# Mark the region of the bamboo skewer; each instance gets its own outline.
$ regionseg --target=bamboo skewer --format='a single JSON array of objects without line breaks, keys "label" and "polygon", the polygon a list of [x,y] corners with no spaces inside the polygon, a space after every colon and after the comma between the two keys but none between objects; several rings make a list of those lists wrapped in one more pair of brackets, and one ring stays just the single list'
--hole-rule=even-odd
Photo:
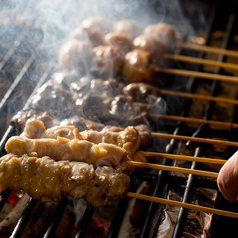
[{"label": "bamboo skewer", "polygon": [[163,170],[173,172],[177,172],[181,173],[197,175],[201,176],[205,176],[209,177],[216,178],[218,177],[218,173],[205,171],[200,170],[196,170],[184,168],[168,166],[164,165],[153,164],[149,163],[138,162],[132,161],[128,161],[128,163],[132,165],[132,166],[146,168],[161,170]]},{"label": "bamboo skewer", "polygon": [[173,206],[181,207],[192,210],[201,211],[208,213],[212,213],[218,215],[235,218],[238,218],[238,213],[231,212],[217,209],[213,208],[206,207],[192,204],[175,201],[151,196],[139,194],[128,192],[127,195],[127,197],[129,197],[144,200],[159,203],[168,205]]},{"label": "bamboo skewer", "polygon": [[238,105],[238,100],[225,98],[217,97],[208,96],[204,95],[188,93],[174,91],[166,90],[160,90],[160,93],[166,95],[172,95],[181,97],[197,99],[211,101],[226,103]]},{"label": "bamboo skewer", "polygon": [[211,125],[224,127],[233,128],[238,128],[238,124],[234,123],[222,122],[221,121],[207,120],[196,118],[186,117],[174,116],[170,115],[156,114],[149,114],[150,117],[156,118],[160,118],[170,120],[180,121],[194,123],[206,124]]},{"label": "bamboo skewer", "polygon": [[200,162],[209,163],[218,164],[222,165],[226,163],[226,160],[216,159],[200,157],[187,156],[183,155],[168,154],[164,153],[152,152],[148,152],[140,151],[147,157],[155,157],[171,159],[181,160],[190,161]]},{"label": "bamboo skewer", "polygon": [[186,141],[190,141],[202,143],[214,144],[230,146],[238,147],[238,142],[227,141],[221,140],[210,139],[204,138],[192,137],[188,136],[174,135],[162,133],[152,132],[152,136],[156,137],[172,139]]},{"label": "bamboo skewer", "polygon": [[155,68],[155,71],[158,72],[162,73],[178,75],[183,76],[187,76],[200,78],[212,80],[216,80],[225,82],[238,83],[238,77],[234,76],[229,76],[216,74],[201,72],[187,70],[177,69],[167,68],[169,69],[159,68]]},{"label": "bamboo skewer", "polygon": [[176,42],[175,45],[180,48],[188,49],[192,50],[201,51],[209,53],[221,54],[226,56],[237,57],[238,57],[238,52],[236,51],[224,49],[209,46],[195,45],[197,44],[185,43]]},{"label": "bamboo skewer", "polygon": [[186,62],[199,64],[213,66],[217,66],[226,69],[231,69],[238,70],[238,65],[236,64],[221,62],[216,61],[207,59],[204,59],[193,57],[188,56],[180,55],[164,54],[164,58],[175,60]]}]

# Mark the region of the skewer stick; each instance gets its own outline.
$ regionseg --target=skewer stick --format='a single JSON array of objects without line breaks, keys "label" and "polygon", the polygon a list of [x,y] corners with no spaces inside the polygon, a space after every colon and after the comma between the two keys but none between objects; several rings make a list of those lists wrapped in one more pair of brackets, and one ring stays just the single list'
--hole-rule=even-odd
[{"label": "skewer stick", "polygon": [[140,151],[145,155],[143,156],[150,157],[155,157],[171,159],[179,160],[190,161],[200,162],[209,163],[218,164],[222,165],[226,163],[226,160],[216,159],[200,157],[187,156],[183,155],[168,154],[164,153],[152,152],[148,152]]},{"label": "skewer stick", "polygon": [[180,140],[185,141],[192,141],[202,143],[214,144],[230,146],[238,147],[238,142],[227,141],[221,140],[210,139],[204,138],[192,137],[186,136],[174,135],[162,133],[157,133],[153,132],[152,135],[152,136],[156,137],[172,139]]},{"label": "skewer stick", "polygon": [[238,100],[225,98],[218,97],[206,96],[207,95],[194,94],[181,92],[166,90],[160,90],[160,93],[166,95],[173,95],[181,97],[197,99],[211,101],[226,103],[238,105]]},{"label": "skewer stick", "polygon": [[216,80],[225,82],[238,83],[238,77],[234,76],[229,76],[216,74],[200,72],[196,71],[185,70],[179,69],[174,69],[170,68],[166,69],[162,68],[155,68],[155,71],[158,72],[162,73],[178,75],[183,76],[187,76],[200,78],[212,80]]},{"label": "skewer stick", "polygon": [[194,57],[192,57],[181,55],[164,54],[164,58],[175,60],[186,62],[198,64],[213,66],[217,66],[226,69],[231,69],[238,70],[238,65],[236,64],[220,62],[212,60],[207,59],[203,59]]},{"label": "skewer stick", "polygon": [[207,120],[196,118],[187,117],[173,116],[169,115],[155,114],[150,114],[148,115],[154,118],[161,118],[169,120],[181,121],[185,122],[196,123],[212,125],[217,126],[232,128],[238,128],[238,124],[234,123],[222,122],[221,121]]},{"label": "skewer stick", "polygon": [[144,200],[159,203],[168,205],[173,206],[181,207],[192,210],[201,211],[208,213],[212,213],[218,215],[235,218],[238,218],[238,213],[231,212],[217,209],[201,206],[192,204],[175,201],[151,196],[139,194],[128,192],[127,195],[127,197],[129,197]]},{"label": "skewer stick", "polygon": [[188,49],[199,51],[201,51],[211,53],[226,55],[227,56],[238,57],[238,52],[236,51],[224,49],[209,46],[195,45],[197,44],[185,43],[176,42],[175,45],[178,47]]},{"label": "skewer stick", "polygon": [[132,165],[132,166],[146,168],[161,170],[163,170],[173,172],[177,172],[181,173],[197,175],[202,176],[204,176],[216,178],[218,177],[218,173],[205,171],[200,170],[196,170],[184,168],[168,166],[155,164],[139,162],[132,161],[128,161],[128,163]]}]

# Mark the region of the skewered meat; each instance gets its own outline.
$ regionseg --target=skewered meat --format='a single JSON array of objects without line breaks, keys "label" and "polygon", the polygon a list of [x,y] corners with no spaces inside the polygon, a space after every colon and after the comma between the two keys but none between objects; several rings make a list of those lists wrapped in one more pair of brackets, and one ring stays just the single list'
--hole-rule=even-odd
[{"label": "skewered meat", "polygon": [[143,30],[143,28],[135,21],[131,19],[126,19],[118,21],[113,25],[113,30],[116,32],[124,33],[125,34],[132,40],[136,37],[142,34]]},{"label": "skewered meat", "polygon": [[76,40],[91,42],[89,43],[93,46],[91,47],[95,47],[99,45],[103,45],[104,43],[103,35],[100,33],[98,29],[94,28],[88,28],[80,26],[79,26],[70,34],[69,39],[69,40],[74,39],[78,39]]},{"label": "skewered meat", "polygon": [[116,46],[122,50],[126,53],[132,50],[133,50],[133,43],[129,37],[128,38],[126,34],[119,32],[110,32],[112,33],[108,33],[105,37],[105,42],[106,44]]},{"label": "skewered meat", "polygon": [[85,75],[91,67],[92,61],[92,48],[89,42],[85,41],[81,41],[74,39],[72,39],[62,46],[60,50],[59,51],[58,58],[58,62],[59,66],[63,69],[76,70],[80,72],[80,74]]},{"label": "skewered meat", "polygon": [[164,43],[160,40],[158,39],[156,39],[148,35],[140,35],[134,39],[133,44],[134,48],[143,50],[148,52],[152,55],[153,59],[155,65],[160,65],[163,59],[163,56],[166,51]]},{"label": "skewered meat", "polygon": [[95,17],[90,17],[84,20],[83,21],[81,25],[83,28],[92,29],[96,29],[101,33],[104,35],[112,31],[112,26],[113,24],[111,20],[105,17],[99,16],[93,16]]},{"label": "skewered meat", "polygon": [[97,74],[105,78],[108,78],[118,76],[121,71],[122,66],[123,64],[124,56],[124,52],[119,48],[115,46],[107,45],[106,46],[100,45],[102,46],[95,47],[93,50],[93,57],[94,69]]},{"label": "skewered meat", "polygon": [[47,138],[39,139],[29,139],[25,137],[19,136],[12,136],[7,142],[5,146],[7,153],[12,153],[18,156],[23,156],[24,154],[31,155],[35,153],[40,157],[48,156],[56,161],[68,160],[69,161],[75,161],[89,163],[96,167],[105,165],[109,165],[115,168],[119,167],[123,169],[128,172],[133,168],[126,162],[130,160],[124,148],[111,144],[103,143],[95,144],[88,141],[75,139],[71,140],[65,138],[59,137],[56,139]]},{"label": "skewered meat", "polygon": [[[32,119],[27,121],[23,132],[20,137],[26,137],[30,139],[38,139],[47,138],[56,139],[60,137],[66,138],[70,140],[76,139],[81,140],[85,140],[96,144],[105,143],[113,144],[125,149],[130,159],[137,161],[146,162],[145,157],[138,151],[140,146],[141,141],[140,140],[136,129],[132,127],[125,128],[125,129],[118,132],[114,132],[106,130],[100,132],[92,130],[88,130],[80,132],[73,126],[57,126],[50,128],[46,129],[43,122],[35,119]],[[146,134],[146,132],[143,133]]]},{"label": "skewered meat", "polygon": [[31,109],[29,110],[19,111],[10,121],[10,125],[12,125],[18,134],[20,134],[25,126],[27,120],[30,119],[37,119],[45,123],[43,124],[48,128],[53,126],[59,124],[59,121],[52,117],[45,111],[35,110]]},{"label": "skewered meat", "polygon": [[63,118],[69,117],[75,114],[75,95],[68,89],[70,88],[65,88],[60,84],[59,84],[51,79],[52,80],[49,80],[43,85],[38,89],[36,94],[33,98],[30,107],[36,110],[43,111],[45,111],[51,115],[56,117]]},{"label": "skewered meat", "polygon": [[12,154],[4,155],[0,160],[0,193],[7,190],[12,190],[18,194],[22,194],[22,192],[26,192],[34,199],[44,201],[58,201],[61,195],[65,195],[70,200],[80,198],[84,198],[94,206],[103,206],[112,201],[117,200],[125,196],[128,190],[130,178],[127,175],[107,166],[99,167],[94,171],[93,166],[85,163],[64,161],[56,162],[47,156],[42,158],[30,157],[24,154],[22,157],[18,157]]},{"label": "skewered meat", "polygon": [[158,88],[148,84],[142,83],[131,83],[124,87],[123,88],[123,92],[125,95],[133,97],[134,101],[140,102],[143,103],[153,104],[157,99],[160,95],[160,91]]},{"label": "skewered meat", "polygon": [[152,83],[155,78],[156,74],[154,68],[153,62],[153,58],[149,52],[138,49],[136,49],[126,54],[125,59],[122,70],[122,74],[126,81],[130,83],[131,82],[145,82]]},{"label": "skewered meat", "polygon": [[147,26],[144,31],[144,34],[153,36],[156,39],[158,39],[162,41],[165,45],[167,50],[171,50],[174,46],[176,42],[176,38],[175,31],[171,25],[163,23],[158,23],[160,24],[155,24]]},{"label": "skewered meat", "polygon": [[11,153],[1,158],[0,169],[1,173],[0,186],[0,192],[8,190],[12,190],[19,194],[26,190],[28,194],[35,199],[43,201],[58,201],[61,194],[63,194],[72,199],[75,197],[81,197],[85,195],[88,184],[87,184],[94,176],[94,171],[93,166],[85,163],[64,161],[56,162],[47,156],[42,158],[31,157],[24,155],[19,158]]},{"label": "skewered meat", "polygon": [[105,166],[102,167],[98,167],[95,171],[95,175],[94,179],[89,182],[89,187],[85,196],[86,201],[90,202],[93,206],[97,207],[100,206],[104,206],[112,201],[118,200],[127,194],[129,187],[129,181],[130,181],[129,177],[125,174],[113,169],[113,168]]}]

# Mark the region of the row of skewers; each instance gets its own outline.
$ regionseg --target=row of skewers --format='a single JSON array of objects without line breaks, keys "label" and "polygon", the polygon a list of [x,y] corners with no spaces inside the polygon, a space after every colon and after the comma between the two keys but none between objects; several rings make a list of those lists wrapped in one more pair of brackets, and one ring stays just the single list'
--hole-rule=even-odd
[{"label": "row of skewers", "polygon": [[[157,198],[153,198],[145,196],[132,194],[131,193],[126,194],[131,197],[135,197],[147,200],[169,204],[184,207],[189,209],[200,210],[217,214],[229,216],[238,217],[236,214],[218,210],[214,209],[205,208],[193,205],[180,203],[161,199]],[[197,72],[193,73],[189,72],[181,71],[175,71],[167,70],[156,67],[153,70],[166,73],[173,73],[182,75],[191,76],[201,77],[224,81],[229,82],[234,82],[237,80],[236,77],[225,77],[219,75],[201,74]],[[155,154],[143,152],[145,156],[154,156],[173,159],[178,159],[180,158],[184,160],[211,162],[219,164],[223,164],[225,162],[222,160],[216,160],[207,158],[196,158],[192,157],[168,155],[156,153]],[[153,136],[163,137],[183,140],[192,140],[202,142],[215,144],[224,143],[223,141],[202,139],[203,138],[180,137],[178,136],[164,135],[157,133],[152,133]],[[173,117],[165,115],[158,115],[158,114],[153,117],[159,117],[171,120],[184,121],[191,121],[200,123],[213,124],[218,122],[214,122],[202,120],[188,119],[190,118]],[[159,169],[163,169],[171,171],[176,171],[172,168],[160,167],[146,163],[136,162],[130,161],[131,165],[141,167],[145,167],[147,166],[151,168]],[[191,95],[191,97],[203,99],[207,100],[211,100],[218,101],[220,100],[224,102],[237,104],[236,100],[223,99],[208,97],[203,97],[200,95]],[[187,171],[182,169],[177,171],[185,173],[193,173],[199,175],[203,175],[215,177],[218,175],[214,173],[204,173],[204,171],[197,171],[189,170]],[[220,126],[236,127],[236,124],[226,123],[221,123]],[[172,94],[176,95],[176,93],[163,90],[160,90],[160,93],[165,94]],[[190,97],[189,94],[181,93],[177,92],[177,96]],[[187,46],[177,43],[173,43],[177,46],[181,47],[185,47]],[[234,141],[234,143],[230,142],[229,145],[238,146]],[[172,58],[171,56],[167,55],[166,58]],[[207,48],[202,48],[202,50],[207,50]]]}]

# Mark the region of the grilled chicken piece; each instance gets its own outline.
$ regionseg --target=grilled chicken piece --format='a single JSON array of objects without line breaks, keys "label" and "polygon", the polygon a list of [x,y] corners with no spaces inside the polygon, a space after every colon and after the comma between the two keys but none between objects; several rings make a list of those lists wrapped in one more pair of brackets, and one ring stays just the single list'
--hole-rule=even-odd
[{"label": "grilled chicken piece", "polygon": [[81,27],[89,29],[96,29],[101,33],[104,35],[112,31],[112,28],[113,24],[111,20],[105,17],[99,16],[95,16],[87,18],[82,21]]},{"label": "grilled chicken piece", "polygon": [[130,160],[124,148],[111,144],[103,143],[95,144],[88,141],[75,139],[71,140],[65,139],[67,138],[58,137],[57,140],[49,138],[37,139],[30,139],[25,137],[17,136],[12,136],[7,142],[5,146],[7,153],[12,153],[16,155],[21,156],[25,154],[30,155],[36,153],[38,157],[48,156],[56,161],[63,161],[63,160],[84,162],[86,163],[93,164],[94,167],[109,165],[115,168],[119,167],[129,173],[133,171],[133,167],[126,162]]},{"label": "grilled chicken piece", "polygon": [[92,47],[89,42],[85,41],[81,41],[74,39],[72,39],[66,43],[60,48],[58,56],[58,62],[59,66],[63,69],[76,70],[82,75],[85,75],[91,67],[92,57]]},{"label": "grilled chicken piece", "polygon": [[130,52],[129,52],[125,55],[125,59],[122,70],[122,74],[125,79],[128,83],[134,82],[138,82],[151,83],[155,79],[156,75],[154,68],[153,59],[152,55],[148,52],[140,49],[136,49]]},{"label": "grilled chicken piece", "polygon": [[113,29],[115,32],[119,32],[125,34],[132,40],[136,37],[142,34],[143,30],[143,28],[135,21],[131,19],[125,19],[118,21],[113,25]]},{"label": "grilled chicken piece", "polygon": [[124,53],[121,49],[116,46],[108,45],[105,46],[103,45],[96,47],[93,50],[93,64],[94,62],[93,69],[98,75],[104,78],[108,78],[117,76],[120,74],[124,59]]},{"label": "grilled chicken piece", "polygon": [[81,41],[85,41],[89,42],[92,47],[95,47],[99,45],[103,45],[104,43],[103,35],[99,32],[99,30],[95,28],[85,27],[79,26],[70,34],[69,39],[69,40],[74,39],[80,40]]},{"label": "grilled chicken piece", "polygon": [[56,162],[47,156],[40,158],[23,155],[22,157],[18,157],[12,154],[4,155],[0,160],[0,193],[7,190],[12,190],[19,195],[25,192],[34,199],[39,200],[44,202],[53,201],[57,202],[62,194],[68,199],[71,200],[85,197],[84,198],[94,206],[103,206],[110,202],[121,198],[127,194],[130,180],[126,174],[107,166],[99,167],[94,171],[93,166],[89,164],[80,162],[74,162],[64,161]]},{"label": "grilled chicken piece", "polygon": [[103,127],[97,128],[101,130],[94,130],[88,127],[84,129],[91,129],[79,132],[75,128],[74,124],[70,121],[71,123],[61,126],[57,126],[46,129],[43,122],[33,118],[28,120],[25,125],[25,127],[21,136],[26,137],[30,139],[34,139],[47,138],[57,139],[57,137],[63,137],[71,140],[76,138],[89,141],[96,144],[103,143],[108,143],[116,145],[121,147],[125,149],[129,157],[133,155],[139,149],[142,144],[143,149],[144,148],[149,146],[152,140],[151,132],[146,125],[140,125],[133,127],[121,128],[113,126],[105,126],[101,124]]},{"label": "grilled chicken piece", "polygon": [[56,162],[47,156],[42,158],[32,157],[25,155],[18,157],[12,154],[4,155],[0,160],[0,193],[7,190],[12,190],[18,194],[22,194],[22,190],[26,192],[34,199],[44,201],[58,201],[61,195],[65,195],[69,199],[80,198],[84,196],[88,188],[88,182],[94,178],[94,171],[93,166],[85,163],[64,161]]},{"label": "grilled chicken piece", "polygon": [[125,34],[120,32],[110,32],[112,33],[108,33],[105,37],[105,42],[106,44],[116,46],[122,50],[126,53],[132,50],[133,48],[133,43],[131,39]]},{"label": "grilled chicken piece", "polygon": [[118,172],[118,171],[112,168],[107,166],[102,166],[104,167],[98,167],[95,171],[95,175],[94,179],[89,182],[89,188],[85,196],[85,200],[89,202],[94,206],[96,207],[100,206],[104,206],[112,201],[118,200],[119,199],[126,195],[127,191],[128,193],[130,179],[129,178],[126,174]]},{"label": "grilled chicken piece", "polygon": [[152,36],[143,34],[137,37],[133,40],[133,45],[135,49],[140,49],[146,51],[148,51],[151,55],[153,59],[153,62],[154,64],[159,66],[163,60],[163,56],[166,51],[166,48],[164,44],[161,40],[153,38]]},{"label": "grilled chicken piece", "polygon": [[171,25],[163,23],[158,23],[160,24],[153,24],[146,27],[144,31],[144,34],[149,35],[153,37],[158,40],[162,41],[168,51],[171,51],[175,45],[176,41],[176,35],[175,31]]}]

